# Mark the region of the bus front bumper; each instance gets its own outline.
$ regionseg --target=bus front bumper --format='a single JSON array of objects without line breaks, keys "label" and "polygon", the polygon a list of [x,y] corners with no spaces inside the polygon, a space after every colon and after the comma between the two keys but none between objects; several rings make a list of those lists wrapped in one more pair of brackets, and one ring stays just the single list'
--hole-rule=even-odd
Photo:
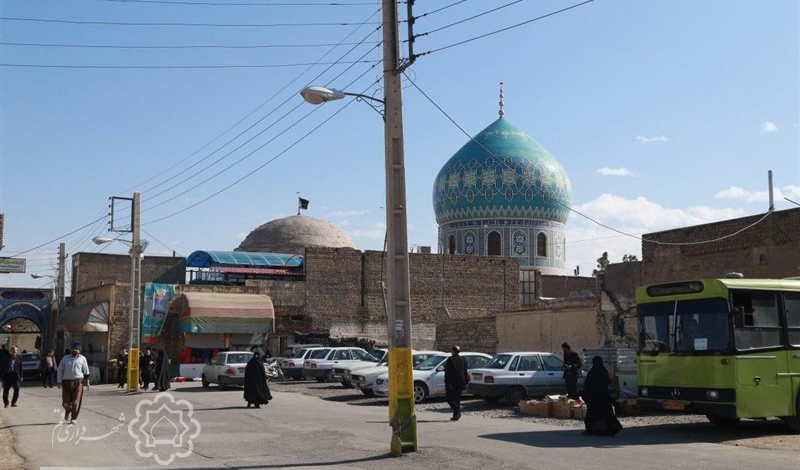
[{"label": "bus front bumper", "polygon": [[637,400],[637,405],[640,410],[647,411],[670,412],[684,414],[697,414],[736,418],[736,406],[732,404],[708,402],[688,401],[678,401],[658,399],[650,399],[639,397]]}]

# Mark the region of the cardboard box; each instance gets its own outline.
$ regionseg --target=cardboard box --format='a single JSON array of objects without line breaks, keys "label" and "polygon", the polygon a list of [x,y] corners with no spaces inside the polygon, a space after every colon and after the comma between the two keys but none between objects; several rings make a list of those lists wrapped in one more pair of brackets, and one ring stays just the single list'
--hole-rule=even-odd
[{"label": "cardboard box", "polygon": [[527,401],[523,400],[519,402],[519,405],[520,413],[532,415],[534,414],[534,406],[535,400],[531,400]]},{"label": "cardboard box", "polygon": [[574,419],[578,419],[582,420],[585,419],[586,415],[587,406],[584,404],[576,404],[572,406],[572,414]]},{"label": "cardboard box", "polygon": [[554,418],[565,419],[571,419],[573,415],[573,407],[565,402],[559,402],[555,403],[552,409],[552,415]]},{"label": "cardboard box", "polygon": [[540,401],[535,401],[533,404],[533,415],[540,417],[548,417],[552,416],[552,402]]}]

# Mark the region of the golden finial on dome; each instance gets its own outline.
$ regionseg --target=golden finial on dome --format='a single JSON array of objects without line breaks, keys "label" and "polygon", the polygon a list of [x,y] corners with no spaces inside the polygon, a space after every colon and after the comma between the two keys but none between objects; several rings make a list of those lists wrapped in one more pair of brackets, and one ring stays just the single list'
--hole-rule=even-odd
[{"label": "golden finial on dome", "polygon": [[503,82],[501,79],[500,84],[500,91],[499,112],[499,116],[502,117],[504,116],[504,109],[503,111],[504,104],[503,97],[504,99],[503,86]]}]

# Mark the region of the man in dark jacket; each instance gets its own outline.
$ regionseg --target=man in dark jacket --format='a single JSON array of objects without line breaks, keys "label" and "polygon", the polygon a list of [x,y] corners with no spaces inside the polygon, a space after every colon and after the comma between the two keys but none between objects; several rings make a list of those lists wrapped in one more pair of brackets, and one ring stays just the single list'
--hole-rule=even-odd
[{"label": "man in dark jacket", "polygon": [[562,348],[564,363],[564,370],[563,377],[566,383],[567,393],[567,397],[571,399],[578,399],[579,397],[577,387],[578,375],[580,372],[582,366],[582,362],[580,356],[576,352],[572,351],[571,346],[566,342],[562,344]]},{"label": "man in dark jacket", "polygon": [[6,409],[9,405],[9,391],[13,388],[13,395],[11,401],[11,406],[16,408],[19,395],[20,384],[23,380],[22,367],[22,359],[18,352],[17,346],[12,346],[8,355],[4,357],[0,366],[0,372],[2,373],[3,391],[3,402]]},{"label": "man in dark jacket", "polygon": [[456,421],[460,419],[461,415],[461,395],[466,386],[469,381],[467,366],[465,359],[459,355],[460,351],[460,347],[453,345],[451,352],[451,356],[447,358],[444,369],[445,375],[446,400],[453,411],[453,415],[450,420]]}]

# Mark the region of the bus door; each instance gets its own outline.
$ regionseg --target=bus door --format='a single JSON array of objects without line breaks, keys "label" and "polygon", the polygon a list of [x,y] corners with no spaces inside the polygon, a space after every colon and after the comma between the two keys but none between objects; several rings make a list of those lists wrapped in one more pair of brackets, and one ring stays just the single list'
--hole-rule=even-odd
[{"label": "bus door", "polygon": [[795,413],[800,412],[797,408],[800,401],[800,293],[784,293],[784,307],[788,336],[788,341],[790,348],[787,352],[787,361],[788,365],[787,378],[791,383],[791,393],[790,398],[794,398],[795,402]]},{"label": "bus door", "polygon": [[738,417],[749,417],[787,416],[793,414],[794,400],[788,400],[793,382],[788,374],[789,370],[788,356],[784,346],[783,330],[781,324],[778,297],[776,292],[740,290],[732,292],[731,298],[735,309],[739,312],[735,320],[734,329],[736,385],[736,401]]}]

